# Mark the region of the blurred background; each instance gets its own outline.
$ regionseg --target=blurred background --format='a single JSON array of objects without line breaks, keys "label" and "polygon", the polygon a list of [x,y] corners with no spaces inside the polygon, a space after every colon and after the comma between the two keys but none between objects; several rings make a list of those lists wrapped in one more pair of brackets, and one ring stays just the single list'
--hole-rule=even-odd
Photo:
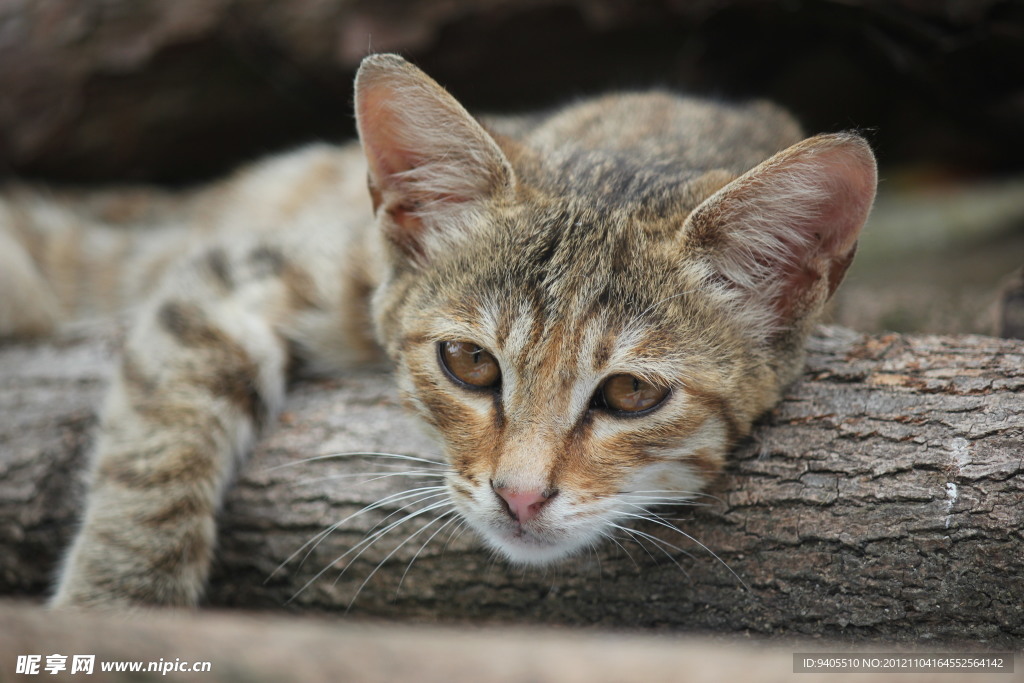
[{"label": "blurred background", "polygon": [[0,181],[13,179],[80,185],[156,183],[177,186],[201,182],[253,158],[312,139],[339,141],[352,137],[351,79],[361,57],[371,51],[398,51],[429,72],[473,111],[513,111],[555,104],[607,89],[661,86],[723,98],[768,98],[789,107],[811,133],[857,128],[871,140],[881,162],[880,196],[856,261],[832,308],[833,321],[865,331],[968,332],[1024,336],[1024,85],[1024,2],[1015,0],[234,0],[5,0],[0,3]]}]

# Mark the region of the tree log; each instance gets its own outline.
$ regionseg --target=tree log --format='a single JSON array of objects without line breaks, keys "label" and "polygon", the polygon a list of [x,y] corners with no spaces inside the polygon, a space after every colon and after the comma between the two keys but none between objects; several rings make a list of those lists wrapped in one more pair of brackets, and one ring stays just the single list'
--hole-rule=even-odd
[{"label": "tree log", "polygon": [[[71,668],[74,655],[93,655],[93,674],[101,681],[156,680],[157,673],[102,673],[104,665],[138,662],[145,672],[152,662],[167,680],[204,682],[273,681],[388,683],[415,681],[422,683],[593,683],[631,681],[677,683],[683,670],[688,683],[732,681],[776,683],[790,678],[799,653],[839,652],[839,657],[854,657],[865,648],[847,648],[828,643],[790,643],[771,646],[739,639],[676,637],[618,633],[584,633],[550,629],[462,629],[340,622],[266,615],[217,614],[183,615],[164,612],[133,619],[95,614],[47,613],[26,605],[0,603],[0,678],[15,672],[19,656],[37,655],[42,676],[51,654],[67,657],[55,662]],[[919,683],[953,679],[930,672],[899,670],[901,683]],[[1007,678],[969,669],[954,676],[958,683],[986,683]],[[864,674],[830,675],[828,681],[864,681]],[[926,654],[902,648],[904,665],[914,654]],[[992,653],[975,651],[972,657],[994,658]],[[1013,653],[1002,658],[1013,671]],[[954,653],[935,649],[930,651],[948,658]],[[188,673],[197,664],[199,673]]]},{"label": "tree log", "polygon": [[[811,340],[806,373],[737,453],[702,505],[663,513],[682,532],[652,523],[638,524],[635,538],[625,537],[546,571],[511,568],[478,547],[475,539],[425,515],[411,519],[364,549],[359,543],[375,528],[400,518],[401,499],[353,517],[312,548],[303,546],[324,528],[391,494],[432,483],[429,479],[353,475],[402,471],[417,463],[371,455],[305,460],[335,452],[392,453],[437,459],[437,450],[400,410],[389,375],[367,370],[295,385],[282,415],[241,470],[220,517],[220,549],[208,597],[209,606],[327,612],[419,622],[582,625],[794,637],[811,636],[850,642],[981,643],[994,647],[1021,647],[1024,640],[1024,342],[976,336],[867,336],[839,328],[824,328]],[[43,595],[79,512],[94,415],[118,346],[118,335],[106,331],[78,333],[34,344],[0,346],[0,595],[26,597]]]}]

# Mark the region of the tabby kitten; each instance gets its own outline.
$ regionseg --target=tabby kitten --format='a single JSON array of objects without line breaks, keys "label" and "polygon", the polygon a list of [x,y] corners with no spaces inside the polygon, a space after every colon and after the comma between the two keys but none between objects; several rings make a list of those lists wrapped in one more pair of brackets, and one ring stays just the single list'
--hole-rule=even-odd
[{"label": "tabby kitten", "polygon": [[[211,188],[178,199],[176,212],[155,215],[149,238],[129,237],[84,215],[8,194],[1,219],[5,287],[27,288],[25,297],[0,304],[0,324],[6,333],[46,330],[79,295],[76,283],[60,283],[64,234],[53,225],[73,217],[78,269],[105,302],[167,270],[140,310],[102,412],[84,520],[62,570],[54,605],[194,604],[201,595],[215,541],[214,514],[233,470],[280,405],[292,360],[327,368],[367,361],[381,348],[392,361],[404,402],[437,437],[452,468],[446,483],[454,505],[485,541],[515,563],[542,564],[560,560],[592,544],[631,514],[643,492],[657,491],[664,500],[688,500],[717,474],[730,448],[800,371],[804,339],[850,263],[877,186],[874,158],[864,139],[850,133],[803,139],[789,115],[764,103],[734,106],[657,92],[613,94],[542,115],[478,121],[427,75],[393,54],[366,57],[356,78],[355,97],[361,148],[316,146],[260,163]],[[185,230],[202,236],[202,246],[185,254]],[[112,261],[129,271],[101,277]]]}]

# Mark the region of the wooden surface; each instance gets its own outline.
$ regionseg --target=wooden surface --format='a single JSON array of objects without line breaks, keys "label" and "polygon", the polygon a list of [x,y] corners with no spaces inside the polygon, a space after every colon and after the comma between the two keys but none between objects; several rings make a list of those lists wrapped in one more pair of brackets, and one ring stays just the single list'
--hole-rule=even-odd
[{"label": "wooden surface", "polygon": [[[387,626],[350,620],[299,619],[265,614],[150,614],[129,618],[90,614],[49,613],[24,605],[0,602],[0,680],[14,672],[18,655],[39,654],[44,668],[49,654],[64,654],[69,665],[73,654],[93,654],[95,680],[244,681],[274,681],[388,683],[415,681],[422,683],[592,683],[636,681],[647,683],[716,683],[720,681],[768,682],[818,680],[814,675],[794,674],[794,653],[838,652],[842,656],[856,658],[858,651],[822,641],[759,643],[744,639],[718,639],[642,635],[637,633],[500,628],[466,629]],[[1023,680],[1024,676],[986,673],[899,673],[898,680],[904,683],[950,680],[969,682]],[[101,666],[119,662],[180,666],[209,665],[209,671],[189,673],[113,674],[101,672]],[[864,673],[827,675],[829,681],[864,681]],[[904,661],[922,651],[902,649]],[[69,679],[90,678],[80,673]]]},{"label": "wooden surface", "polygon": [[[436,482],[424,478],[357,476],[353,474],[405,471],[414,463],[378,456],[301,460],[326,454],[359,451],[436,457],[436,450],[400,411],[388,375],[366,371],[296,386],[278,423],[243,468],[222,512],[220,551],[208,599],[210,606],[339,613],[407,622],[596,626],[779,637],[823,637],[849,642],[972,643],[1019,648],[1024,642],[1024,342],[983,337],[867,336],[827,327],[811,343],[807,373],[736,455],[730,468],[700,507],[663,511],[666,519],[685,533],[648,523],[637,528],[653,539],[621,538],[573,561],[545,570],[512,569],[479,548],[471,533],[452,533],[425,516],[409,520],[356,555],[350,551],[377,526],[397,520],[399,501],[349,519],[305,556],[304,544],[326,527],[395,492]],[[0,595],[41,597],[73,526],[83,490],[82,475],[96,409],[117,344],[115,335],[100,331],[37,344],[0,346]]]}]

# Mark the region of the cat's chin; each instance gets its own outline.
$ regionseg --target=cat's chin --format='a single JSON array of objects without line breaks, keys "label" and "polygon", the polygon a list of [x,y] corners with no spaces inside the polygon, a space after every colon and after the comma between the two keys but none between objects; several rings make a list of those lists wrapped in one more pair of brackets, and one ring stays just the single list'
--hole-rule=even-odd
[{"label": "cat's chin", "polygon": [[498,551],[509,564],[524,566],[541,566],[553,564],[574,556],[592,544],[588,537],[549,539],[542,535],[527,532],[523,533],[511,533],[507,531],[500,531],[490,528],[477,528],[478,531],[490,547]]}]

